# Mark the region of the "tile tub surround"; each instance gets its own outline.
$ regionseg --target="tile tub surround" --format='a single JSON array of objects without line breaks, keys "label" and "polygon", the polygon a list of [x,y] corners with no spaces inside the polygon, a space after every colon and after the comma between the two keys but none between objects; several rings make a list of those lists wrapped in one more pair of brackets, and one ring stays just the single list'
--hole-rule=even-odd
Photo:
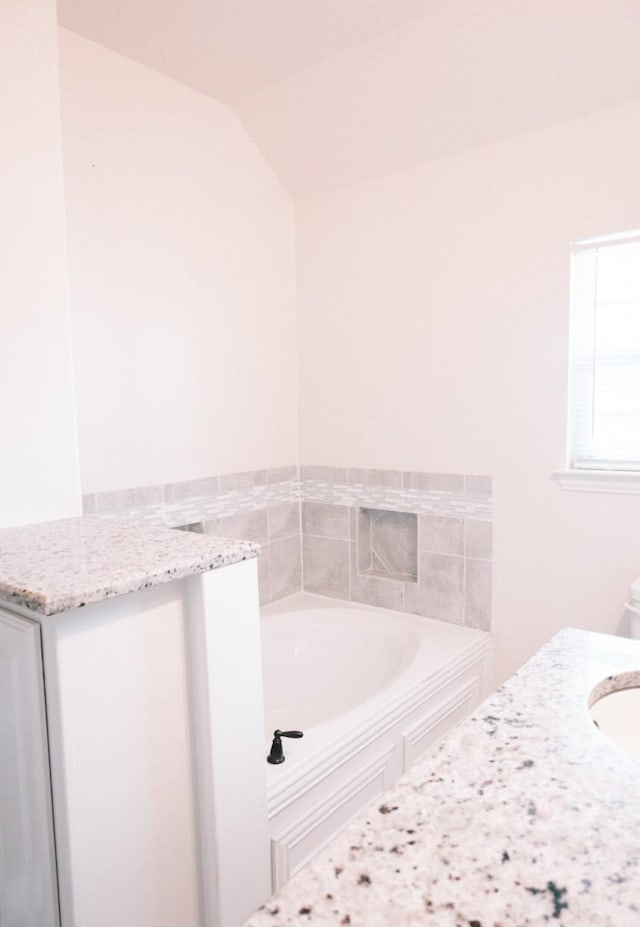
[{"label": "tile tub surround", "polygon": [[[489,631],[491,623],[493,506],[491,477],[374,470],[342,470],[335,468],[302,466],[301,475],[304,590],[316,593],[408,612]],[[383,557],[387,567],[376,561],[375,526],[387,524],[378,541],[378,551],[391,542],[401,554],[394,560],[390,550]],[[411,540],[416,546],[411,557]]]},{"label": "tile tub surround", "polygon": [[0,599],[45,615],[53,615],[78,607],[235,563],[256,556],[260,548],[252,543],[133,523],[107,520],[94,515],[0,530]]},{"label": "tile tub surround", "polygon": [[[154,524],[174,526],[203,522],[206,532],[258,542],[262,547],[259,565],[261,603],[265,604],[304,589],[312,592],[374,605],[407,611],[484,629],[490,628],[492,545],[492,478],[481,476],[303,465],[214,476],[191,481],[89,495],[84,497],[85,511],[123,519],[132,518]],[[410,578],[369,575],[363,559],[363,545],[358,553],[358,512],[362,509],[385,513],[408,513],[417,519],[416,564],[409,567]]]},{"label": "tile tub surround", "polygon": [[358,815],[339,837],[247,922],[247,927],[331,927],[348,924],[381,927],[423,924],[432,927],[523,927],[551,923],[572,927],[632,927],[640,922],[640,868],[637,849],[640,826],[639,763],[607,742],[589,719],[587,704],[592,687],[605,676],[640,668],[640,643],[600,634],[566,629],[558,634],[465,721],[450,732],[438,748],[421,761],[386,794]]}]

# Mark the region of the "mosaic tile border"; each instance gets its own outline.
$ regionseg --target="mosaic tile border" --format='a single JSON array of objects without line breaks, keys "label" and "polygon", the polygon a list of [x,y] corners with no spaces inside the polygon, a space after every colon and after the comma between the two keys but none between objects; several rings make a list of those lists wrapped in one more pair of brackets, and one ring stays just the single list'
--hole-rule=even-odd
[{"label": "mosaic tile border", "polygon": [[[95,514],[119,519],[134,520],[173,527],[230,516],[299,501],[300,493],[297,467],[225,475],[182,483],[175,483],[87,495],[83,496],[83,514]],[[267,479],[271,476],[281,479]]]},{"label": "mosaic tile border", "polygon": [[301,484],[301,498],[305,500],[337,505],[356,506],[417,514],[429,514],[452,517],[473,517],[491,519],[493,512],[492,500],[487,496],[461,492],[440,492],[427,490],[383,488],[353,484],[333,483],[302,479]]},{"label": "mosaic tile border", "polygon": [[308,466],[292,466],[210,477],[198,480],[141,487],[120,491],[91,494],[83,497],[83,512],[174,527],[198,521],[206,521],[288,503],[307,500],[335,505],[356,506],[441,516],[489,519],[493,518],[492,481],[488,476],[420,473],[409,471],[374,470]]}]

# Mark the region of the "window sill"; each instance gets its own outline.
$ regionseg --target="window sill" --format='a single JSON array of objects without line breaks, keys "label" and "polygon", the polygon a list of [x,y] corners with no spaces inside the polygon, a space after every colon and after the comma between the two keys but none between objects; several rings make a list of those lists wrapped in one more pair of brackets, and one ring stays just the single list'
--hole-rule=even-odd
[{"label": "window sill", "polygon": [[640,494],[640,471],[591,470],[585,469],[564,469],[553,471],[553,475],[563,490],[572,491],[602,492],[613,493]]}]

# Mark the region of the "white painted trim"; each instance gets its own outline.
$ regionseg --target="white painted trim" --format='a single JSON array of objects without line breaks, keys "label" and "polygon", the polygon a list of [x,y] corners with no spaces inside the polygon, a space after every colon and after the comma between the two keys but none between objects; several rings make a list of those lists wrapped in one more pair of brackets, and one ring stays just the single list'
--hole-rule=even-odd
[{"label": "white painted trim", "polygon": [[[0,923],[22,924],[26,927],[60,927],[59,914],[44,696],[40,630],[37,624],[19,617],[2,608],[0,612],[0,668],[3,674],[5,698],[0,705],[0,754],[2,766],[0,782],[7,819],[3,819],[0,838]],[[14,878],[5,883],[6,868]],[[17,830],[21,839],[13,839]]]},{"label": "white painted trim", "polygon": [[[278,891],[291,876],[290,853],[307,837],[331,817],[337,814],[359,793],[378,778],[381,779],[378,794],[384,791],[384,771],[396,746],[390,745],[369,763],[346,781],[342,786],[321,799],[305,814],[272,837],[271,844],[273,891]],[[350,816],[341,817],[335,829],[314,851],[315,856],[361,808],[361,801]]]},{"label": "white painted trim", "polygon": [[640,494],[640,471],[628,471],[583,469],[559,469],[552,472],[561,489],[569,491],[579,491],[626,494]]},{"label": "white painted trim", "polygon": [[573,244],[572,249],[576,251],[601,247],[614,246],[622,243],[626,244],[640,241],[640,230],[631,230],[623,233],[613,234],[586,239],[578,241]]},{"label": "white painted trim", "polygon": [[[60,695],[60,679],[56,639],[57,618],[34,615],[35,620],[40,621],[42,642],[42,656],[45,670],[44,676],[46,707],[46,721],[48,734],[50,775],[51,781],[58,880],[58,890],[61,922],[66,927],[77,927],[74,909],[74,894],[71,869],[71,841],[69,827],[69,814],[66,784],[67,777],[65,755],[62,711]],[[64,614],[70,617],[77,613],[75,609]]]},{"label": "white painted trim", "polygon": [[[473,700],[474,704],[478,704],[480,689],[480,676],[473,676],[471,680],[459,688],[445,701],[439,705],[431,712],[406,729],[403,734],[403,768],[405,773],[421,755],[414,750],[422,741],[424,737],[445,721],[458,710]],[[429,747],[433,747],[433,742],[430,742]]]},{"label": "white painted trim", "polygon": [[189,653],[192,719],[195,742],[196,798],[200,848],[200,888],[206,927],[233,927],[244,922],[270,895],[269,839],[267,817],[260,625],[258,599],[257,563],[256,558],[187,578],[188,609],[187,634]]}]

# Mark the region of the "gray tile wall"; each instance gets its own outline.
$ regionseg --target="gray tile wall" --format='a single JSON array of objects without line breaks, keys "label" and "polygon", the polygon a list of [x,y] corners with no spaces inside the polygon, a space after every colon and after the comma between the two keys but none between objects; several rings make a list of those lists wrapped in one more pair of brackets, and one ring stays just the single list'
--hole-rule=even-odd
[{"label": "gray tile wall", "polygon": [[[302,503],[303,586],[307,591],[416,614],[487,630],[491,623],[492,544],[492,484],[491,477],[301,466]],[[385,527],[375,538],[376,526]]]},{"label": "gray tile wall", "polygon": [[[139,520],[174,527],[201,523],[208,533],[255,541],[263,545],[259,560],[260,599],[265,604],[304,589],[326,595],[419,614],[485,629],[490,628],[492,561],[492,482],[490,477],[352,468],[306,466],[274,468],[209,477],[202,479],[83,496],[84,513]],[[367,515],[368,528],[364,528],[362,509],[382,512],[387,531],[372,542],[371,514]],[[407,526],[417,516],[414,560],[408,559],[411,531]],[[404,532],[402,557],[392,538],[397,531]],[[358,544],[359,531],[368,531],[369,544]],[[383,573],[400,575],[373,575],[370,568],[377,566]],[[392,514],[411,513],[412,519],[395,518]]]},{"label": "gray tile wall", "polygon": [[300,501],[295,501],[253,511],[224,517],[204,523],[206,532],[224,537],[254,541],[261,545],[258,564],[260,603],[264,605],[302,590],[302,562],[300,520]]}]

